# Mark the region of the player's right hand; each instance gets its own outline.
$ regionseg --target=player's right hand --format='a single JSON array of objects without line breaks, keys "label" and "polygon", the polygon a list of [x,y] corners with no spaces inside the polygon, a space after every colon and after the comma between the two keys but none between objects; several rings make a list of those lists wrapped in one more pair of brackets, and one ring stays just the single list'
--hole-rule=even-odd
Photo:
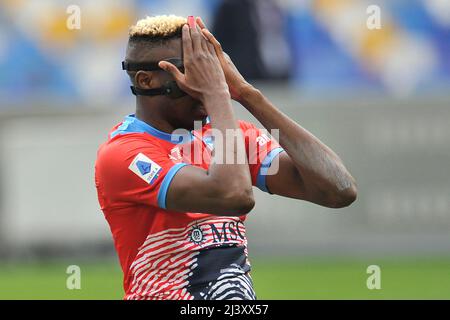
[{"label": "player's right hand", "polygon": [[196,21],[200,27],[202,33],[214,47],[215,51],[220,62],[226,78],[227,83],[229,87],[231,96],[235,101],[242,102],[242,97],[246,91],[254,87],[246,81],[237,68],[227,53],[224,52],[220,43],[214,36],[206,27],[203,21],[200,17],[196,17]]},{"label": "player's right hand", "polygon": [[[229,89],[219,60],[217,56],[213,45],[203,36],[200,28],[196,25],[192,26],[184,25],[182,31],[183,50],[184,60],[184,65],[185,73],[180,72],[176,66],[166,61],[160,61],[159,66],[164,70],[170,73],[174,78],[180,88],[193,98],[203,102],[207,99],[218,95],[223,96],[229,95]],[[206,103],[204,108],[208,107]]]}]

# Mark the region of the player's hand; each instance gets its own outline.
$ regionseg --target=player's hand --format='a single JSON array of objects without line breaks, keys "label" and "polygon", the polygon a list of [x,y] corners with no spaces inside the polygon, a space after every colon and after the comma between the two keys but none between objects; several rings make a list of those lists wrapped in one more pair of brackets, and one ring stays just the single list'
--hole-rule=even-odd
[{"label": "player's hand", "polygon": [[200,17],[197,17],[196,20],[201,29],[202,33],[214,47],[215,51],[220,62],[229,88],[232,99],[237,101],[241,101],[243,92],[253,87],[248,83],[245,79],[240,73],[232,61],[228,54],[224,52],[218,40],[214,36],[206,27],[204,23]]},{"label": "player's hand", "polygon": [[182,30],[182,35],[185,73],[180,72],[176,66],[166,61],[159,62],[160,67],[172,75],[181,89],[194,98],[202,102],[209,97],[229,95],[229,89],[226,82],[225,76],[213,45],[203,36],[200,28],[196,25],[192,27],[185,25]]}]

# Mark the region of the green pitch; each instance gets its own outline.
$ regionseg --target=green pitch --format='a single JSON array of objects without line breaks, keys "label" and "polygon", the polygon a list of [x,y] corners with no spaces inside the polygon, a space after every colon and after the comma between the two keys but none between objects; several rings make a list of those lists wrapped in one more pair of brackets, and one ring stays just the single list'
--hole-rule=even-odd
[{"label": "green pitch", "polygon": [[[259,299],[450,299],[450,259],[445,259],[390,261],[391,260],[357,261],[333,260],[268,260],[254,259],[252,276],[257,294]],[[26,265],[22,264],[8,265],[0,265],[0,299],[121,299],[123,294],[121,282],[122,274],[116,261],[78,263],[81,269],[81,290],[67,290],[66,285],[66,267],[75,262],[60,262]],[[379,265],[381,269],[381,290],[367,290],[366,281],[369,276],[366,272],[367,266],[373,264]]]}]

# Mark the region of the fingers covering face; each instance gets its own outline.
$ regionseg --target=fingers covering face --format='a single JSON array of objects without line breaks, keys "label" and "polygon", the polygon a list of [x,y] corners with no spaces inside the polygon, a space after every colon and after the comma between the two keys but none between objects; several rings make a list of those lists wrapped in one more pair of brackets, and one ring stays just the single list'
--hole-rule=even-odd
[{"label": "fingers covering face", "polygon": [[165,61],[160,61],[159,64],[160,67],[164,70],[169,73],[180,83],[184,82],[183,81],[184,76],[179,70],[176,66],[169,62]]},{"label": "fingers covering face", "polygon": [[218,40],[214,37],[210,31],[206,29],[201,30],[210,43],[212,43],[214,47],[218,52],[217,53],[221,52],[222,50],[221,45]]},{"label": "fingers covering face", "polygon": [[200,18],[202,17],[197,17],[196,20],[197,24],[199,25],[201,29],[205,29],[206,27],[202,19]]},{"label": "fingers covering face", "polygon": [[212,43],[208,41],[205,41],[208,49],[210,53],[214,56],[216,56],[215,48],[214,47]]},{"label": "fingers covering face", "polygon": [[201,35],[199,27],[196,24],[194,28],[189,28],[190,34],[192,41],[193,53],[198,52],[202,50],[202,40],[203,36]]},{"label": "fingers covering face", "polygon": [[193,50],[192,41],[188,25],[184,25],[182,30],[183,48],[183,52],[185,59],[191,57],[193,53]]},{"label": "fingers covering face", "polygon": [[204,23],[200,17],[198,17],[194,20],[189,20],[189,23],[183,27],[183,50],[184,56],[188,58],[201,51],[209,53],[216,57],[219,53],[220,44],[215,38],[206,28]]},{"label": "fingers covering face", "polygon": [[200,30],[200,26],[197,26],[197,30],[200,35],[202,48],[205,52],[210,52],[209,49],[208,43],[209,43],[208,39],[204,36],[201,29]]}]

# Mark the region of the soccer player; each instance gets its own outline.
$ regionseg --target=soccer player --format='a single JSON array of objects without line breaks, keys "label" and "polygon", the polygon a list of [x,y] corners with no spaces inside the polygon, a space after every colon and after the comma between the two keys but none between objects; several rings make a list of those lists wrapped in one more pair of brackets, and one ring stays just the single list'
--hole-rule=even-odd
[{"label": "soccer player", "polygon": [[[244,80],[212,34],[205,27],[200,18],[167,16],[146,17],[130,28],[128,45],[123,66],[130,76],[133,92],[136,96],[136,111],[113,128],[106,142],[100,146],[97,157],[95,179],[100,205],[109,224],[124,275],[125,299],[256,299],[251,278],[244,221],[254,205],[252,185],[272,194],[309,201],[327,207],[338,208],[350,205],[356,198],[355,182],[335,153],[297,123],[282,113],[258,90]],[[267,130],[280,129],[279,142],[249,122],[237,121],[230,99],[238,101],[258,119]],[[197,129],[194,124],[196,120],[202,123]]]}]

